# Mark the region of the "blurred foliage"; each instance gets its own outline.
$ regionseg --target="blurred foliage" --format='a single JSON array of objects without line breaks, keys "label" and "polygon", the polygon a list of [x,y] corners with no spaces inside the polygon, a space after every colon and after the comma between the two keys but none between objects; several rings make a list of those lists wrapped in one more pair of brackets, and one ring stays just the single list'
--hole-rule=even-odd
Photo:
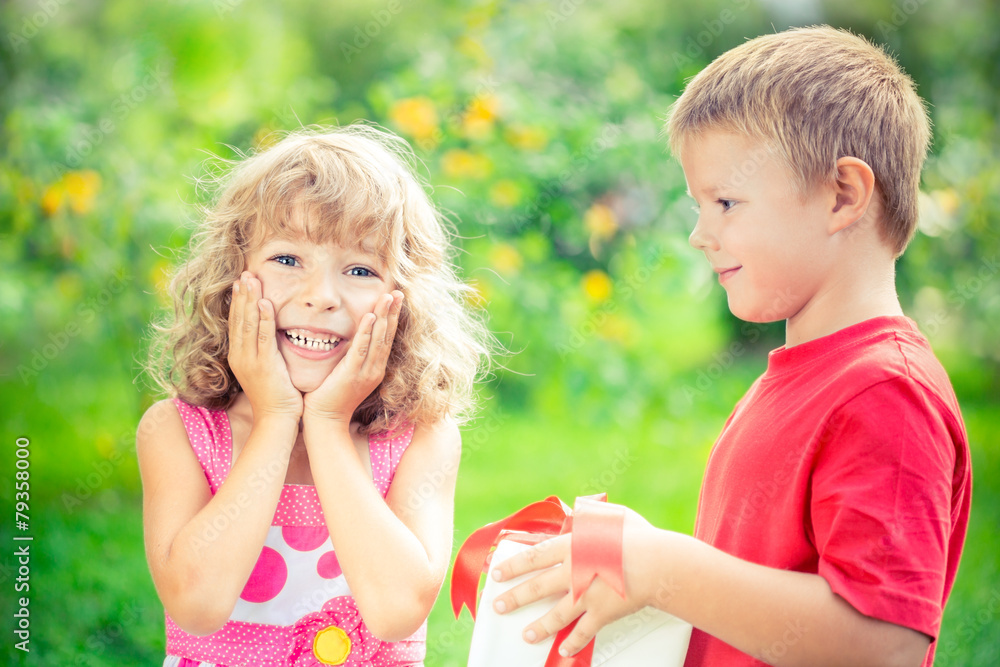
[{"label": "blurred foliage", "polygon": [[[135,423],[154,397],[139,373],[149,320],[164,312],[163,278],[191,234],[195,205],[209,196],[194,186],[210,155],[229,156],[273,141],[277,133],[310,124],[378,123],[412,141],[437,200],[455,224],[463,274],[476,288],[493,328],[515,353],[490,387],[490,413],[514,414],[509,427],[546,421],[555,435],[563,423],[578,427],[547,447],[554,461],[574,450],[574,438],[623,428],[660,446],[693,446],[689,469],[697,476],[724,415],[782,337],[781,325],[748,325],[732,319],[702,257],[686,245],[693,220],[680,167],[669,157],[661,131],[665,113],[688,79],[719,54],[753,36],[792,25],[826,22],[851,29],[891,48],[927,100],[935,126],[933,152],[924,174],[920,232],[898,266],[903,306],[926,332],[951,373],[961,400],[995,413],[1000,384],[999,236],[994,221],[1000,209],[1000,17],[994,0],[835,1],[735,0],[587,3],[580,0],[508,2],[256,2],[249,0],[176,0],[169,2],[22,0],[0,4],[0,394],[7,434],[30,434],[37,493],[67,513],[123,488],[126,499],[139,488],[132,449]],[[472,514],[488,521],[514,507],[481,497],[470,487]],[[463,470],[478,482],[486,476],[474,457]],[[636,499],[658,482],[636,480]],[[676,513],[658,522],[684,528]],[[696,485],[685,502],[693,512]]]}]

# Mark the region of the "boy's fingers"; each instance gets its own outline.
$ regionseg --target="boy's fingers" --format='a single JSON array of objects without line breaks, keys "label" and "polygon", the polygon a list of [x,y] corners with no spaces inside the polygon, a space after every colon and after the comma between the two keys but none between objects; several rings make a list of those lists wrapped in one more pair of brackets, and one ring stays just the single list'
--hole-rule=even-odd
[{"label": "boy's fingers", "polygon": [[494,602],[494,608],[499,613],[507,613],[524,606],[551,596],[569,592],[569,584],[560,566],[552,569],[544,571],[498,596]]},{"label": "boy's fingers", "polygon": [[568,553],[570,535],[566,534],[546,540],[500,563],[491,575],[498,581],[505,581],[527,573],[553,566],[564,561]]},{"label": "boy's fingers", "polygon": [[579,617],[583,610],[581,606],[572,602],[572,596],[567,594],[547,613],[536,621],[526,626],[522,635],[527,642],[535,643],[555,634]]},{"label": "boy's fingers", "polygon": [[600,623],[593,614],[588,612],[580,616],[578,622],[563,642],[560,648],[560,654],[566,657],[574,655],[584,648],[594,638],[601,627]]}]

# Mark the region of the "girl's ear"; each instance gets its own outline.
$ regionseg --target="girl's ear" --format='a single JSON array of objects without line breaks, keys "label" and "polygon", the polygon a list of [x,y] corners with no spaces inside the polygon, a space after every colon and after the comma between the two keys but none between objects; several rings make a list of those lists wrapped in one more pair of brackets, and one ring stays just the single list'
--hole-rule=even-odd
[{"label": "girl's ear", "polygon": [[873,171],[867,163],[855,157],[842,157],[837,160],[837,176],[833,185],[835,197],[835,203],[832,210],[828,232],[834,234],[853,225],[860,220],[868,213],[875,186],[875,179]]}]

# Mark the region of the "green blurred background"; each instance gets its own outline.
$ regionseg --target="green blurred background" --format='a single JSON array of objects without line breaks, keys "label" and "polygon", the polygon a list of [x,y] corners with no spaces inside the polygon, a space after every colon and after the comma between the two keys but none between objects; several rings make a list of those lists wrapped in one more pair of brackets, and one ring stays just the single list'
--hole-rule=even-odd
[{"label": "green blurred background", "polygon": [[[457,496],[456,545],[475,528],[549,494],[572,497],[604,490],[662,527],[691,532],[704,463],[727,414],[780,342],[782,328],[734,321],[704,259],[685,243],[694,219],[679,166],[668,156],[661,130],[665,113],[688,79],[718,54],[762,32],[823,22],[851,29],[891,48],[928,101],[935,126],[933,153],[924,172],[920,232],[899,264],[900,297],[951,373],[967,422],[974,460],[974,506],[965,555],[944,620],[937,665],[994,665],[1000,662],[1000,567],[996,558],[1000,517],[1000,377],[998,273],[1000,20],[995,0],[851,1],[732,0],[635,2],[303,2],[213,1],[27,0],[0,5],[0,383],[4,516],[0,526],[4,664],[55,665],[158,665],[163,655],[163,617],[144,561],[134,434],[138,418],[156,397],[140,373],[151,319],[164,313],[163,278],[189,236],[211,154],[226,158],[273,140],[271,133],[314,123],[344,124],[363,119],[396,131],[414,143],[437,202],[450,212],[461,237],[459,262],[502,342],[516,353],[484,388],[483,412],[467,429]],[[31,654],[13,649],[15,438],[30,438]],[[443,593],[430,619],[427,665],[464,665],[472,627],[468,613],[454,621]]]}]

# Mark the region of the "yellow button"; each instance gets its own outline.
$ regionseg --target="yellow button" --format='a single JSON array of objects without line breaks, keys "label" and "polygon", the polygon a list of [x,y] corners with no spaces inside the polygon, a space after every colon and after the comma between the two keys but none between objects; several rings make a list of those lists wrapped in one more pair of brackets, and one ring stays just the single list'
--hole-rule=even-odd
[{"label": "yellow button", "polygon": [[337,626],[329,626],[316,634],[313,644],[313,653],[317,660],[325,665],[342,665],[347,659],[351,650],[351,642],[346,632]]}]

